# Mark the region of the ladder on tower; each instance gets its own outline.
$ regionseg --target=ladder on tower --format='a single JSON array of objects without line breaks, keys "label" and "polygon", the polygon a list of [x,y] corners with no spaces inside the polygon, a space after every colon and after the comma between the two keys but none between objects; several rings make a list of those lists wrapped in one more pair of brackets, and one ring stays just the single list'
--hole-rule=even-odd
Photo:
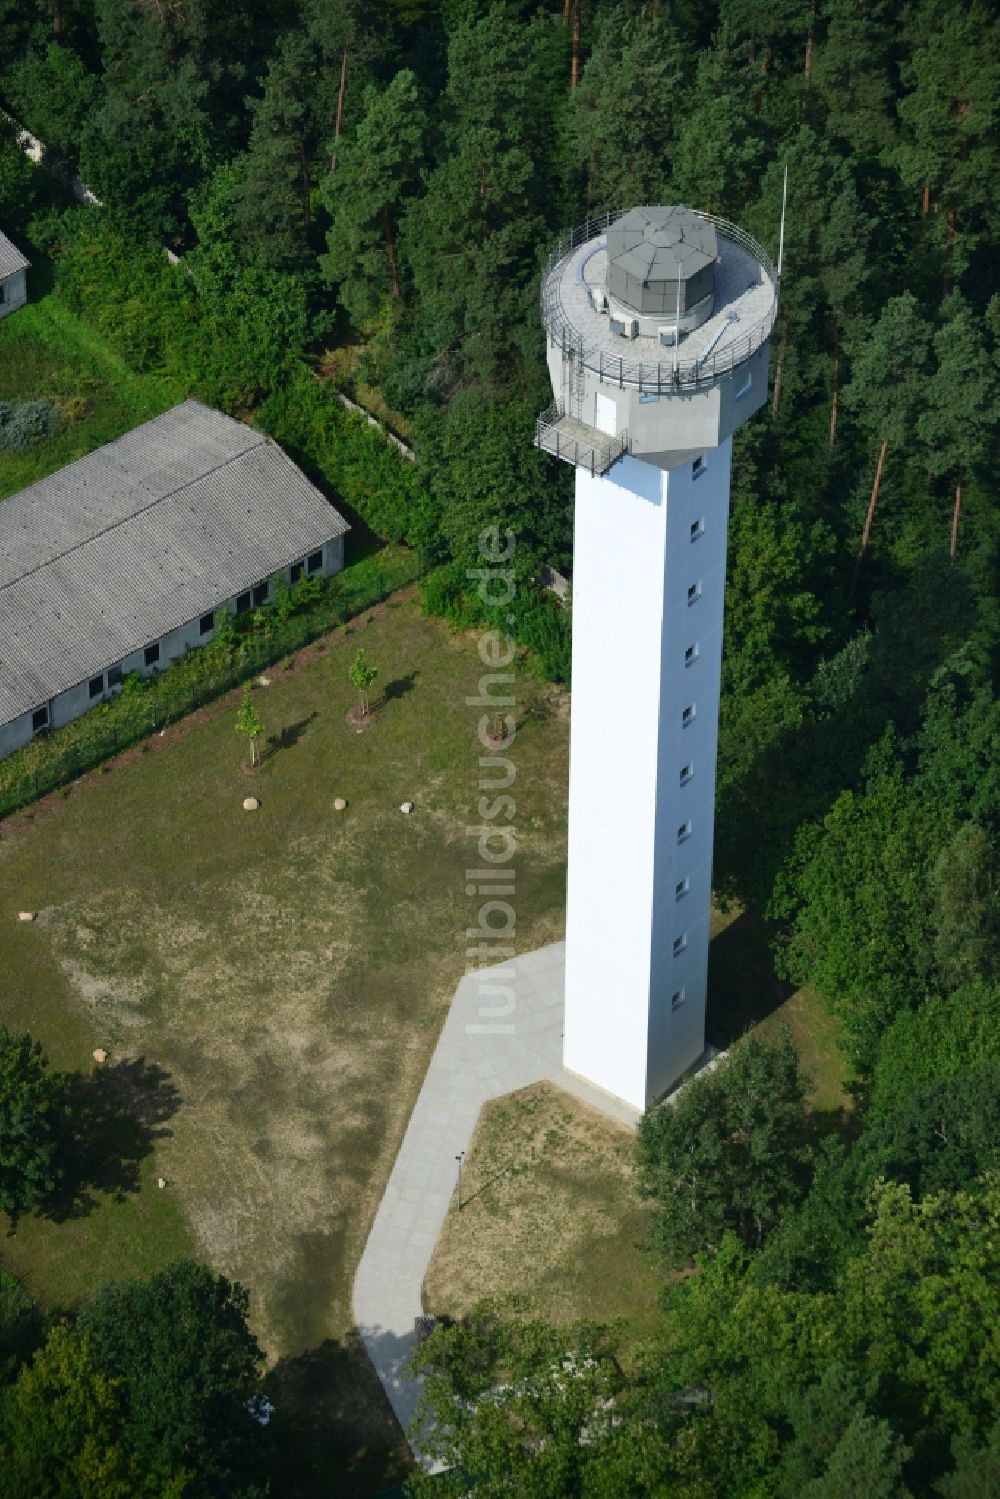
[{"label": "ladder on tower", "polygon": [[580,422],[583,418],[584,379],[582,351],[578,349],[570,349],[564,355],[564,374],[566,394],[565,405],[565,412]]}]

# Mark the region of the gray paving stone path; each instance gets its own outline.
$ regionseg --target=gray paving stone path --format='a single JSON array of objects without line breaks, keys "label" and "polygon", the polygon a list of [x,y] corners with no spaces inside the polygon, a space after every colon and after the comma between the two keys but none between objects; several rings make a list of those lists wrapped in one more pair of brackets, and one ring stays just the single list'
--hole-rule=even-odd
[{"label": "gray paving stone path", "polygon": [[457,1155],[468,1148],[483,1103],[546,1079],[632,1128],[639,1113],[564,1070],[561,1063],[564,998],[564,943],[558,943],[465,976],[460,982],[415,1106],[356,1273],[353,1295],[354,1316],[364,1345],[417,1459],[430,1466],[411,1430],[421,1383],[407,1372],[407,1362],[416,1342],[415,1321],[422,1313],[422,1283],[448,1211],[456,1207]]}]

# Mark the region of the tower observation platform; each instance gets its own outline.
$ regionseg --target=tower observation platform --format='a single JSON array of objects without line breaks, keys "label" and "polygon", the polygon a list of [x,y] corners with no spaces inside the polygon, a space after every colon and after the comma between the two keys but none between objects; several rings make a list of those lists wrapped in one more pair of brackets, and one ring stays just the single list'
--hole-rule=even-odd
[{"label": "tower observation platform", "polygon": [[[670,467],[674,456],[718,444],[764,401],[768,344],[777,309],[778,275],[766,251],[746,232],[724,219],[678,207],[640,207],[623,216],[611,212],[589,220],[559,241],[549,257],[542,278],[541,309],[555,401],[536,423],[536,446],[594,473],[605,473],[626,451],[658,466]],[[660,399],[672,397],[668,447],[664,447],[665,410],[655,410]]]},{"label": "tower observation platform", "polygon": [[535,445],[576,466],[564,1065],[605,1091],[642,1110],[665,1094],[704,1054],[716,766],[732,433],[766,401],[770,339],[777,311],[779,275],[765,250],[734,223],[677,206],[643,206],[588,221],[556,244],[543,273],[541,304],[554,402],[536,421]]}]

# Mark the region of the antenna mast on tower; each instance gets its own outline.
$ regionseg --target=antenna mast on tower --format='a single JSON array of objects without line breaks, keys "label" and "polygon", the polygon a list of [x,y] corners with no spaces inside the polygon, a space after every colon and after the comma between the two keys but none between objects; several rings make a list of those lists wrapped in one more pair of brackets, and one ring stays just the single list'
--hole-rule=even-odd
[{"label": "antenna mast on tower", "polygon": [[784,171],[784,178],[779,243],[779,252],[777,266],[777,274],[779,282],[782,274],[783,250],[787,198],[788,168],[786,163]]}]

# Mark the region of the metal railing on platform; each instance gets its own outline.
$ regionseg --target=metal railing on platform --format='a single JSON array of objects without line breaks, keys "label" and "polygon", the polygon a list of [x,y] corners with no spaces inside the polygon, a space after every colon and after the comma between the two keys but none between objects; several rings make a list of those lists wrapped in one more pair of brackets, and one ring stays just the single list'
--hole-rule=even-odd
[{"label": "metal railing on platform", "polygon": [[636,361],[614,356],[595,343],[590,346],[570,319],[560,300],[563,263],[579,246],[605,232],[621,214],[621,210],[611,210],[587,220],[560,238],[546,262],[541,281],[541,316],[549,337],[561,347],[564,357],[574,357],[604,382],[638,387],[640,391],[661,394],[708,385],[745,362],[769,339],[777,313],[779,283],[776,268],[764,248],[749,233],[724,218],[702,212],[697,216],[715,227],[718,236],[735,244],[756,259],[775,288],[775,295],[767,312],[740,339],[703,358],[680,359],[675,369],[672,356],[662,362]]},{"label": "metal railing on platform", "polygon": [[573,418],[569,418],[561,404],[555,403],[536,417],[535,446],[565,461],[587,469],[593,475],[604,475],[629,449],[629,438],[627,430],[615,436],[607,436]]}]

